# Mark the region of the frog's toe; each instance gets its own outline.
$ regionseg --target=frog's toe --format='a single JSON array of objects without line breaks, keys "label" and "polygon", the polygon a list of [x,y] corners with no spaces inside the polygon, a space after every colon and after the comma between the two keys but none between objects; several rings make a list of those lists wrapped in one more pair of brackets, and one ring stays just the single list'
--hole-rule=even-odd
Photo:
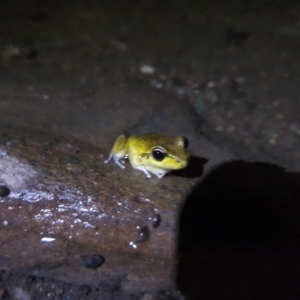
[{"label": "frog's toe", "polygon": [[146,167],[142,166],[134,166],[134,168],[141,171],[145,174],[147,178],[151,178],[151,174],[150,173],[147,169]]},{"label": "frog's toe", "polygon": [[125,166],[123,165],[126,163],[121,160],[119,160],[116,158],[114,158],[115,163],[120,167],[123,169],[125,169]]},{"label": "frog's toe", "polygon": [[152,171],[152,173],[158,177],[160,179],[164,177],[166,173],[165,171],[160,171],[162,172],[156,171]]},{"label": "frog's toe", "polygon": [[111,160],[112,156],[113,155],[110,155],[107,160],[104,161],[105,165],[106,164]]},{"label": "frog's toe", "polygon": [[159,179],[163,178],[165,174],[163,173],[159,173],[155,174]]},{"label": "frog's toe", "polygon": [[142,171],[143,171],[147,178],[151,178],[151,174],[146,170],[148,169],[142,169]]}]

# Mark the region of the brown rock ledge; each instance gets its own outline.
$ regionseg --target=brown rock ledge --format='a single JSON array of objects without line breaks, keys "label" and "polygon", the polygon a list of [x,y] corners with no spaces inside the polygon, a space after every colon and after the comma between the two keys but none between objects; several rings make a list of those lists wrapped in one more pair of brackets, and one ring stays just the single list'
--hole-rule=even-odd
[{"label": "brown rock ledge", "polygon": [[[12,128],[2,132],[0,139],[0,180],[2,185],[10,189],[9,195],[0,197],[0,269],[40,277],[58,279],[71,284],[82,284],[97,286],[109,281],[114,283],[125,293],[150,292],[173,289],[176,267],[176,254],[178,217],[183,203],[196,180],[178,177],[170,175],[160,180],[156,178],[146,179],[143,173],[134,170],[128,165],[124,171],[112,163],[106,165],[102,162],[108,151],[81,142],[54,138],[41,133],[23,131],[19,133]],[[99,257],[105,261],[96,261]]]}]

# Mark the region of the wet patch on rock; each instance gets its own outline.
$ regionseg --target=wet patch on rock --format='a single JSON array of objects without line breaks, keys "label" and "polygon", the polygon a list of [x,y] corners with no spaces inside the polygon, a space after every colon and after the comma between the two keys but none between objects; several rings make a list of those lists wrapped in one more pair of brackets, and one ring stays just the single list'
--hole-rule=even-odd
[{"label": "wet patch on rock", "polygon": [[14,143],[8,143],[8,146],[0,146],[0,181],[9,187],[13,190],[18,189],[22,187],[26,187],[29,182],[37,175],[37,171],[31,166],[30,162],[26,163],[20,158],[19,159],[15,156],[10,154],[9,150],[12,145],[13,148]]}]

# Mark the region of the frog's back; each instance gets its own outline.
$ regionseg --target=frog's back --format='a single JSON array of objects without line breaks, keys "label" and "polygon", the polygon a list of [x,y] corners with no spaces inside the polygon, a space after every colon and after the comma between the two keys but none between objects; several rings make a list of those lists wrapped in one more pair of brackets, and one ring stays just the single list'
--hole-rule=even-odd
[{"label": "frog's back", "polygon": [[159,146],[163,147],[167,149],[170,145],[174,144],[175,140],[174,137],[172,137],[155,133],[148,133],[146,134],[136,135],[128,137],[128,143],[129,147],[134,147],[138,148],[140,152],[145,152],[145,153],[149,152],[153,148],[157,146]]}]

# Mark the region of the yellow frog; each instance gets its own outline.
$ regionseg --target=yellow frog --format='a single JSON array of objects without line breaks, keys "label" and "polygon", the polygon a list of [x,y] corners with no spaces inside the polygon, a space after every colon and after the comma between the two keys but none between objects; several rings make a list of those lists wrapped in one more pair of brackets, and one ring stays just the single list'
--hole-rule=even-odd
[{"label": "yellow frog", "polygon": [[167,173],[173,170],[182,169],[186,167],[189,159],[189,154],[186,149],[188,145],[187,139],[181,136],[174,137],[152,133],[145,134],[126,137],[124,135],[120,135],[116,140],[112,148],[109,158],[103,163],[108,163],[112,158],[117,165],[124,169],[125,168],[123,158],[129,158],[132,167],[143,172],[149,178],[151,177],[151,173],[155,174],[158,178],[162,178]]}]

